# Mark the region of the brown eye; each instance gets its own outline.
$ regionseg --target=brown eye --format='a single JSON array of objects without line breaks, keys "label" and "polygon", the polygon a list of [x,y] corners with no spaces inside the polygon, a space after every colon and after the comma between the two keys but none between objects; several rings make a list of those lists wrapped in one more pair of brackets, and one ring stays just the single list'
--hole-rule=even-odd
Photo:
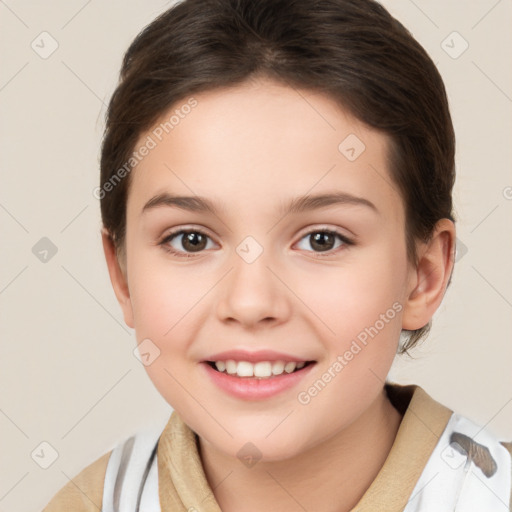
[{"label": "brown eye", "polygon": [[198,253],[206,249],[208,244],[210,237],[200,231],[194,230],[181,230],[167,236],[160,244],[168,251],[178,256],[189,256],[193,253]]},{"label": "brown eye", "polygon": [[202,250],[206,247],[206,238],[203,234],[196,232],[189,232],[183,234],[182,242],[181,243],[184,248],[188,251],[195,252]]},{"label": "brown eye", "polygon": [[317,231],[312,231],[303,236],[299,244],[303,241],[307,241],[304,245],[308,245],[311,247],[312,251],[306,247],[298,247],[301,249],[311,252],[322,253],[332,251],[337,252],[334,250],[346,245],[353,245],[353,242],[343,235],[335,231],[327,230],[315,230]]},{"label": "brown eye", "polygon": [[311,247],[317,250],[322,251],[326,251],[332,249],[335,243],[335,236],[328,232],[320,232],[318,233],[310,234],[310,239]]}]

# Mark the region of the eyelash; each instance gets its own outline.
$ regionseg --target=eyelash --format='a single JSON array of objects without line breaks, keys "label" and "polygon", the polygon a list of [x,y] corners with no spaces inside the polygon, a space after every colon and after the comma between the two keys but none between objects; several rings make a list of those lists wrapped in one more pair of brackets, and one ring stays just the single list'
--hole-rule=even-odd
[{"label": "eyelash", "polygon": [[[189,253],[177,251],[168,245],[171,240],[177,236],[189,233],[197,233],[208,238],[211,238],[205,233],[198,229],[182,229],[170,233],[163,238],[158,244],[167,252],[175,256],[185,258],[190,258],[205,251],[200,251],[197,253]],[[325,256],[331,256],[339,251],[345,246],[350,246],[355,245],[354,241],[346,237],[346,236],[335,230],[329,229],[320,229],[322,228],[309,231],[302,236],[299,241],[313,234],[321,233],[333,235],[339,238],[344,243],[340,247],[323,252],[307,251],[308,252],[313,252],[317,258],[321,258]]]}]

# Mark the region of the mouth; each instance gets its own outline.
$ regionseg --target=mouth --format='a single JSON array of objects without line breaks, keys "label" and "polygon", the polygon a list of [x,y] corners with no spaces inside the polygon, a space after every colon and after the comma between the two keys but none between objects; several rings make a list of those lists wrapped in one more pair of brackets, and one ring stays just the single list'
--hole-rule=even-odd
[{"label": "mouth", "polygon": [[[206,374],[217,387],[232,397],[246,401],[258,401],[272,398],[295,388],[313,371],[317,361],[311,360],[293,360],[292,357],[278,358],[269,351],[264,355],[261,350],[260,359],[254,354],[240,354],[241,358],[233,359],[219,354],[219,359],[202,361],[201,366],[205,369]],[[273,358],[265,361],[264,357]],[[246,360],[251,358],[251,362]]]},{"label": "mouth", "polygon": [[254,363],[246,361],[236,361],[231,359],[224,361],[203,361],[218,373],[229,375],[243,379],[257,379],[259,380],[270,379],[284,375],[301,372],[310,366],[316,363],[316,361],[262,361]]}]

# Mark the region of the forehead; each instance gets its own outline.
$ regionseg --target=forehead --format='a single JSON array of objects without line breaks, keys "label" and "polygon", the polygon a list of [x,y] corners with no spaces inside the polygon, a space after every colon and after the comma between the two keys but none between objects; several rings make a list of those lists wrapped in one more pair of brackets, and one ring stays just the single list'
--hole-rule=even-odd
[{"label": "forehead", "polygon": [[267,80],[259,80],[232,87],[203,92],[184,99],[165,112],[152,128],[141,135],[136,148],[150,141],[152,148],[133,170],[129,196],[129,208],[141,210],[149,199],[164,192],[190,196],[197,195],[209,198],[224,211],[250,215],[276,211],[292,198],[309,194],[339,191],[365,198],[375,204],[385,217],[401,220],[403,210],[401,198],[391,178],[388,167],[388,137],[360,122],[329,97],[320,93],[286,86]]}]

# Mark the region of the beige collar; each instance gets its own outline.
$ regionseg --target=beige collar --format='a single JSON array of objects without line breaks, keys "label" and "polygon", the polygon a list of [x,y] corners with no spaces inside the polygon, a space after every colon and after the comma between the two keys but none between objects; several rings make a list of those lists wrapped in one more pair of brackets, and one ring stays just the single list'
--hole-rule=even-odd
[{"label": "beige collar", "polygon": [[[383,466],[370,486],[352,512],[368,512],[382,510],[382,505],[386,504],[386,511],[402,510],[409,499],[416,483],[451,415],[452,411],[434,400],[420,387],[415,385],[404,386],[388,383],[385,387],[391,402],[404,415],[391,450]],[[185,424],[174,410],[160,438],[157,454],[158,465],[159,495],[162,512],[185,512],[192,510],[199,512],[222,512],[208,483],[204,472],[199,454],[196,434]]]}]

